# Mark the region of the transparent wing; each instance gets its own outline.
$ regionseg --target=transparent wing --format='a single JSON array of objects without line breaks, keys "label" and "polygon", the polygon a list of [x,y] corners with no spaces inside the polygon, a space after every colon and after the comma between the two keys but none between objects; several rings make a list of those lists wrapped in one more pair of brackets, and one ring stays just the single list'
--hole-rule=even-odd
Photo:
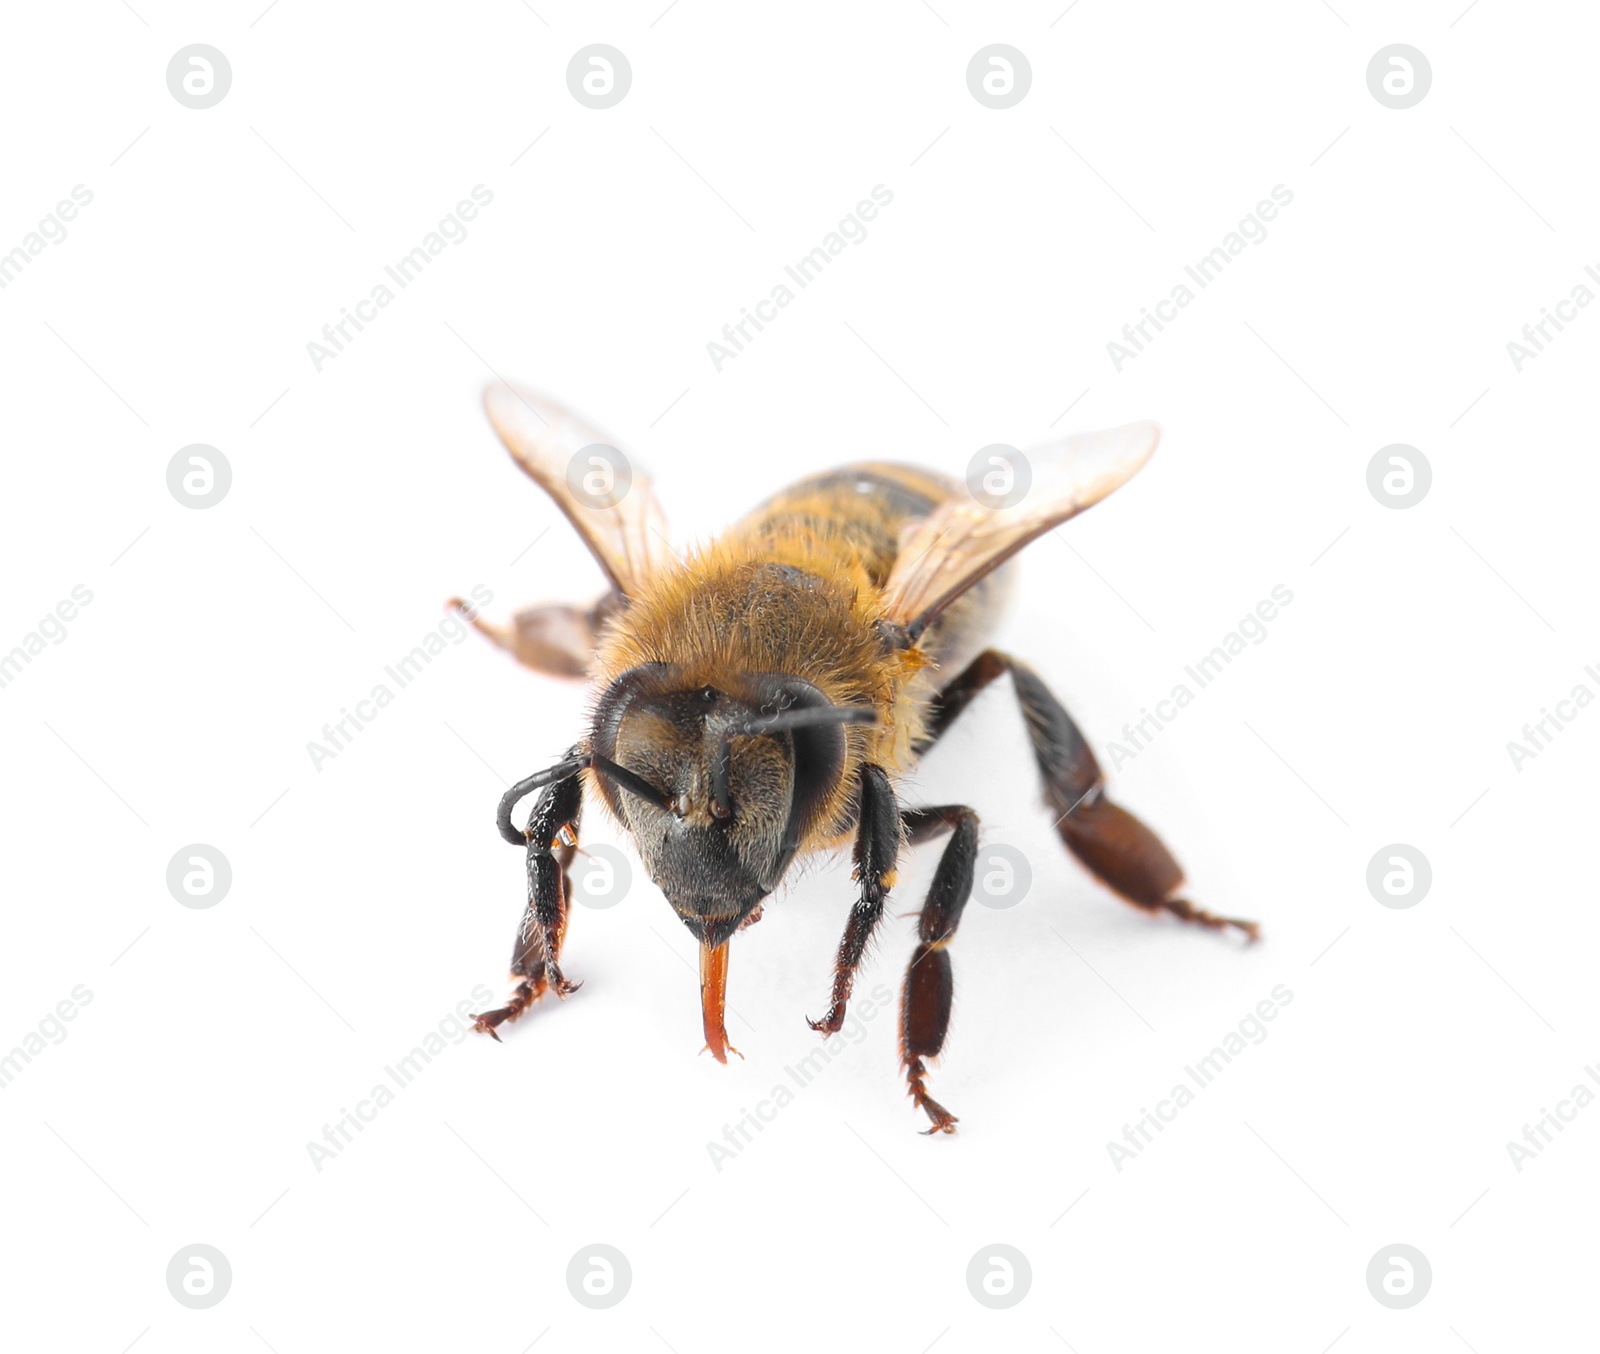
[{"label": "transparent wing", "polygon": [[549,398],[510,383],[495,382],[485,390],[484,403],[490,421],[518,464],[549,494],[577,530],[617,591],[630,597],[673,560],[665,517],[656,501],[650,479],[635,468],[613,439]]},{"label": "transparent wing", "polygon": [[[914,639],[959,596],[1039,536],[1101,500],[1133,476],[1149,458],[1160,439],[1159,425],[1146,421],[1099,432],[1078,434],[1025,453],[1030,484],[1021,489],[1021,467],[1010,470],[1021,497],[1013,506],[987,506],[964,491],[903,529],[896,561],[884,591],[890,619],[906,627]],[[1008,496],[1004,479],[994,486],[1002,500]]]},{"label": "transparent wing", "polygon": [[499,648],[533,671],[564,678],[583,679],[587,674],[596,649],[608,599],[626,605],[615,593],[588,610],[557,603],[524,608],[514,613],[509,626],[486,620],[477,609],[458,597],[447,604]]}]

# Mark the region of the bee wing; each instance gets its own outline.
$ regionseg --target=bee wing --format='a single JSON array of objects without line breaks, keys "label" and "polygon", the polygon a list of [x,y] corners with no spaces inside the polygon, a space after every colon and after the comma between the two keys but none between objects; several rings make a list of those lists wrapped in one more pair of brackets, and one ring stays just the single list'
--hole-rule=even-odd
[{"label": "bee wing", "polygon": [[[484,392],[484,405],[491,423],[521,468],[549,494],[578,532],[616,589],[626,596],[634,596],[650,578],[670,564],[673,558],[664,515],[655,498],[651,481],[623,458],[627,477],[602,456],[578,458],[578,452],[595,445],[615,452],[617,443],[576,414],[544,396],[507,382],[494,382]],[[582,491],[586,480],[600,487],[600,498]]]},{"label": "bee wing", "polygon": [[1100,432],[1074,435],[1031,451],[1025,456],[1034,481],[1014,507],[991,508],[964,494],[946,501],[926,517],[907,524],[902,532],[895,564],[883,592],[890,620],[905,626],[914,639],[962,594],[1038,537],[1102,499],[1132,477],[1151,456],[1159,440],[1160,428],[1148,420]]}]

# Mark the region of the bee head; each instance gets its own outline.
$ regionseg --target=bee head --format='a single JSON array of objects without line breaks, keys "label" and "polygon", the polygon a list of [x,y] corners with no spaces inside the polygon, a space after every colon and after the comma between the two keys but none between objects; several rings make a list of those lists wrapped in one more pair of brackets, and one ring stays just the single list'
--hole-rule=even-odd
[{"label": "bee head", "polygon": [[608,804],[632,835],[649,874],[696,938],[713,948],[721,945],[782,879],[807,828],[813,824],[844,776],[847,762],[845,724],[873,722],[870,707],[834,705],[814,684],[786,675],[742,675],[716,685],[690,682],[668,664],[647,664],[624,673],[599,697],[590,738],[591,767]]}]

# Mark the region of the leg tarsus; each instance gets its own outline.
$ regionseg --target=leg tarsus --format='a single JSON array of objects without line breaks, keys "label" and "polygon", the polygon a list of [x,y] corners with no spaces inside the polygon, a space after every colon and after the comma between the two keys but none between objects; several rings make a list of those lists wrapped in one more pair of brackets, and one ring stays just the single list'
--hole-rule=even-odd
[{"label": "leg tarsus", "polygon": [[1166,912],[1180,920],[1214,930],[1235,928],[1252,941],[1259,939],[1259,926],[1256,922],[1225,917],[1195,906],[1183,893],[1185,880],[1182,870],[1163,842],[1141,821],[1107,798],[1097,780],[1088,792],[1061,817],[1055,826],[1064,842],[1093,875],[1129,903],[1147,913]]},{"label": "leg tarsus", "polygon": [[902,989],[900,1029],[901,1060],[911,1098],[933,1123],[929,1133],[954,1133],[957,1117],[926,1092],[926,1060],[936,1058],[944,1047],[953,1001],[953,972],[948,950],[972,890],[978,847],[978,820],[975,813],[962,805],[912,811],[905,816],[910,836],[924,841],[942,829],[953,833],[943,852],[918,922],[919,942],[909,964]]},{"label": "leg tarsus", "polygon": [[913,1098],[915,1106],[928,1114],[932,1126],[922,1132],[929,1136],[939,1133],[953,1134],[960,1119],[927,1094],[925,1083],[926,1069],[921,1059],[914,1059],[906,1065],[908,1093]]},{"label": "leg tarsus", "polygon": [[484,1013],[471,1014],[474,1032],[488,1033],[496,1042],[502,1042],[496,1028],[501,1024],[517,1020],[542,994],[544,985],[541,981],[537,986],[527,978],[518,983],[506,1005]]},{"label": "leg tarsus", "polygon": [[1187,899],[1180,897],[1165,900],[1161,905],[1162,909],[1185,921],[1199,925],[1207,929],[1218,930],[1235,929],[1245,936],[1247,943],[1254,943],[1260,940],[1260,924],[1254,921],[1220,916],[1196,907]]},{"label": "leg tarsus", "polygon": [[564,1001],[583,986],[582,980],[575,982],[565,979],[557,965],[541,965],[543,971],[538,979],[524,979],[518,983],[506,1005],[484,1013],[471,1015],[474,1032],[487,1033],[497,1042],[502,1042],[497,1030],[499,1025],[516,1021],[549,991]]}]

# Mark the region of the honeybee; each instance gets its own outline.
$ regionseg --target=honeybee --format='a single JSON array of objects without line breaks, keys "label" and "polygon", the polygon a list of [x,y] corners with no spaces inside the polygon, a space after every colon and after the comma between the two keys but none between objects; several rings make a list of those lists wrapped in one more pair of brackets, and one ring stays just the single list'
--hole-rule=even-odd
[{"label": "honeybee", "polygon": [[[559,763],[511,786],[498,805],[500,835],[527,851],[528,900],[513,952],[514,991],[505,1005],[475,1016],[475,1028],[492,1035],[549,991],[564,999],[577,988],[560,966],[585,784],[633,841],[650,877],[698,941],[705,1048],[726,1063],[725,1005],[730,937],[759,918],[763,902],[800,861],[850,847],[857,892],[835,960],[827,1009],[808,1024],[826,1037],[842,1028],[857,969],[883,914],[902,849],[947,835],[902,985],[899,1042],[907,1092],[937,1132],[953,1132],[958,1119],[928,1092],[928,1064],[944,1046],[954,990],[950,948],[973,886],[980,818],[969,805],[902,806],[896,787],[984,687],[1009,673],[1058,835],[1095,877],[1137,908],[1256,939],[1257,924],[1204,911],[1183,896],[1184,873],[1157,835],[1107,796],[1103,773],[1077,724],[1030,666],[986,645],[1011,581],[1012,558],[1030,542],[1105,497],[1139,471],[1155,449],[1160,429],[1148,422],[1067,438],[1027,454],[1034,484],[1016,505],[988,506],[959,481],[906,465],[864,462],[807,478],[772,497],[708,546],[677,557],[651,485],[601,432],[542,396],[499,382],[484,394],[489,419],[521,468],[555,500],[595,557],[611,587],[592,607],[534,606],[501,627],[464,608],[473,625],[530,669],[588,681],[594,701],[588,727]],[[539,793],[525,827],[512,822],[517,804]]]}]

